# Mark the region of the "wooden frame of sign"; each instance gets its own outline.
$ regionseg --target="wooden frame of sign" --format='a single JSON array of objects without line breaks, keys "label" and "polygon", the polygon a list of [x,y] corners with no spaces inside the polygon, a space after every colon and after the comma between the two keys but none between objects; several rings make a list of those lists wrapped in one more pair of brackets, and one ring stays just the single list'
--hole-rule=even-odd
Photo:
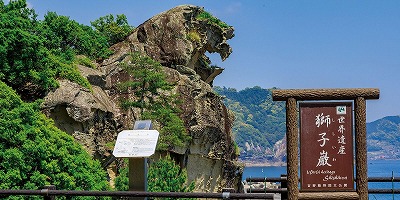
[{"label": "wooden frame of sign", "polygon": [[[379,99],[380,90],[376,88],[355,88],[353,89],[308,89],[272,90],[272,96],[274,101],[286,101],[286,127],[287,147],[288,199],[355,199],[368,200],[368,195],[367,159],[366,134],[366,99]],[[299,137],[297,105],[298,101],[316,101],[326,100],[352,100],[354,103],[355,129],[355,135],[356,161],[355,165],[356,169],[356,190],[350,188],[347,190],[338,190],[322,189],[324,190],[312,189],[308,190],[303,187],[300,193],[298,185],[299,181],[298,172],[298,153]],[[319,135],[322,139],[320,141],[325,141],[326,135]]]}]

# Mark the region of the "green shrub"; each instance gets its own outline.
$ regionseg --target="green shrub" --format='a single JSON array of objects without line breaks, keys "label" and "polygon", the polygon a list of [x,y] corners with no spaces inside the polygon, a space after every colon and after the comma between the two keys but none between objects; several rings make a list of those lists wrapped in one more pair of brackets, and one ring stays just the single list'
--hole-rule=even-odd
[{"label": "green shrub", "polygon": [[[194,190],[195,186],[194,182],[188,183],[187,177],[187,173],[185,169],[182,170],[169,156],[162,158],[150,166],[148,177],[148,187],[150,192],[191,192]],[[169,200],[174,198],[163,198]]]},{"label": "green shrub", "polygon": [[118,170],[119,174],[116,178],[115,181],[115,189],[118,191],[128,191],[129,189],[129,179],[128,174],[129,168],[127,167],[123,167]]},{"label": "green shrub", "polygon": [[96,65],[92,60],[85,56],[76,56],[75,61],[74,59],[74,63],[88,67],[94,69],[96,69]]},{"label": "green shrub", "polygon": [[[92,159],[90,155],[77,143],[75,142],[73,137],[55,127],[53,121],[46,118],[46,116],[39,111],[40,102],[28,103],[24,103],[12,89],[0,81],[0,189],[25,189],[36,190],[41,188],[45,185],[55,185],[58,190],[108,190],[109,188],[106,173],[101,167],[100,163]],[[19,199],[16,196],[11,199]],[[39,197],[35,199],[43,199]]]},{"label": "green shrub", "polygon": [[[72,65],[76,55],[84,55],[91,59],[103,59],[111,55],[107,38],[99,34],[89,26],[82,25],[72,20],[65,16],[60,16],[53,12],[47,13],[42,21],[36,19],[36,14],[34,10],[27,7],[26,0],[19,0],[11,1],[7,4],[0,0],[0,80],[13,88],[21,94],[28,85],[33,95],[37,95],[31,99],[41,98],[50,90],[58,87],[57,78],[65,78],[75,82],[86,88],[91,89],[89,82],[81,76],[77,68]],[[87,60],[89,59],[77,60],[86,64],[84,65],[94,66]]]},{"label": "green shrub", "polygon": [[[148,191],[153,192],[193,192],[195,186],[195,182],[188,183],[187,177],[187,173],[185,169],[181,169],[168,155],[164,158],[161,158],[157,161],[151,164],[148,170]],[[120,169],[119,170],[119,174],[115,180],[115,186],[116,190],[121,191],[129,191],[129,179],[128,175],[129,167],[125,167]],[[170,198],[166,198],[167,200],[172,199]],[[124,160],[127,161],[127,159]]]},{"label": "green shrub", "polygon": [[66,16],[59,15],[54,12],[48,12],[45,16],[43,21],[40,22],[40,27],[36,27],[41,30],[40,36],[45,38],[44,43],[45,47],[50,50],[52,49],[64,51],[68,50],[72,50],[75,54],[80,55],[85,55],[90,58],[99,60],[104,59],[111,55],[112,51],[108,49],[111,45],[107,42],[107,38],[96,31],[92,29],[92,27],[80,24]]},{"label": "green shrub", "polygon": [[109,14],[109,15],[104,16],[92,22],[91,23],[91,24],[99,34],[107,38],[107,41],[110,46],[119,42],[123,41],[132,32],[133,28],[133,27],[128,24],[128,20],[124,14],[118,15],[117,14],[115,18],[113,15]]},{"label": "green shrub", "polygon": [[240,149],[237,143],[235,142],[234,141],[235,155],[239,156],[240,154]]},{"label": "green shrub", "polygon": [[51,55],[49,55],[49,64],[53,66],[57,72],[57,76],[71,81],[77,83],[83,87],[84,87],[92,91],[92,87],[88,80],[81,75],[77,67],[71,62],[66,61],[59,57]]}]

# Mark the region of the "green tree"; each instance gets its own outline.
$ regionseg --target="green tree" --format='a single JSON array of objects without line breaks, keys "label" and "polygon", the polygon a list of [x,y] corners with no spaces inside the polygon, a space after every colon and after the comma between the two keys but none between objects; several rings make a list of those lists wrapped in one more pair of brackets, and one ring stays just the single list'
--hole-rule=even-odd
[{"label": "green tree", "polygon": [[24,103],[14,91],[4,83],[0,81],[0,189],[39,189],[46,185],[55,185],[57,189],[66,190],[109,190],[106,173],[101,167],[99,162],[92,159],[79,144],[75,142],[73,138],[55,127],[52,120],[47,119],[39,110],[40,102],[28,103]]},{"label": "green tree", "polygon": [[102,35],[107,38],[109,45],[112,45],[122,41],[130,34],[133,29],[133,27],[128,24],[128,20],[124,14],[116,15],[116,19],[113,15],[109,14],[109,15],[104,16],[92,22],[91,23],[91,24],[95,29],[97,31]]},{"label": "green tree", "polygon": [[149,119],[153,120],[160,130],[160,136],[157,148],[159,150],[166,150],[175,146],[184,146],[185,143],[191,139],[187,134],[182,120],[179,116],[180,111],[178,108],[179,102],[178,97],[171,92],[173,86],[167,82],[160,63],[147,56],[140,55],[139,53],[133,53],[129,62],[121,65],[124,70],[134,78],[128,81],[122,82],[119,86],[122,92],[133,92],[138,100],[122,99],[121,102],[121,107],[126,109],[132,107],[139,108],[142,119]]},{"label": "green tree", "polygon": [[[186,170],[182,169],[171,159],[168,154],[165,158],[161,158],[150,166],[148,177],[148,187],[150,192],[191,192],[194,190],[195,186],[194,182],[188,183]],[[165,198],[167,200],[174,198]]]},{"label": "green tree", "polygon": [[104,52],[109,50],[105,38],[102,46],[101,43],[101,37],[97,37],[94,30],[87,26],[82,26],[71,20],[65,17],[60,17],[54,13],[50,13],[46,16],[44,21],[37,21],[35,11],[26,7],[26,0],[21,0],[11,1],[6,5],[0,0],[0,79],[13,88],[25,99],[34,100],[42,97],[51,89],[58,87],[57,78],[65,78],[78,83],[83,86],[90,89],[90,84],[85,78],[81,76],[78,70],[73,63],[76,54],[88,52],[88,55],[94,57],[100,56],[105,56]]},{"label": "green tree", "polygon": [[[169,91],[172,89],[172,85],[166,81],[165,75],[163,73],[161,64],[147,56],[141,54],[136,52],[132,54],[131,53],[129,62],[121,63],[121,67],[129,74],[133,77],[133,80],[126,81],[119,84],[120,91],[131,91],[134,93],[138,100],[124,100],[121,105],[125,108],[134,107],[139,108],[142,116],[145,110],[151,110],[156,102],[157,97],[158,98],[162,91]],[[162,97],[167,98],[167,96],[165,95]]]},{"label": "green tree", "polygon": [[106,58],[111,55],[112,52],[108,49],[110,46],[107,41],[107,38],[100,34],[89,26],[84,25],[80,24],[66,16],[62,16],[58,15],[54,12],[48,12],[45,16],[43,21],[41,25],[44,32],[41,34],[46,38],[45,43],[46,47],[50,49],[61,50],[60,53],[72,51],[76,54],[81,55],[85,55],[93,59],[102,59]]},{"label": "green tree", "polygon": [[57,81],[53,78],[55,73],[52,69],[48,69],[45,61],[49,51],[43,46],[43,41],[38,32],[37,27],[39,22],[36,19],[36,15],[33,10],[26,7],[26,0],[19,0],[17,1],[10,1],[6,6],[2,0],[0,4],[0,80],[6,82],[7,84],[20,91],[25,87],[32,85],[37,88],[38,93],[42,90],[57,86]]}]

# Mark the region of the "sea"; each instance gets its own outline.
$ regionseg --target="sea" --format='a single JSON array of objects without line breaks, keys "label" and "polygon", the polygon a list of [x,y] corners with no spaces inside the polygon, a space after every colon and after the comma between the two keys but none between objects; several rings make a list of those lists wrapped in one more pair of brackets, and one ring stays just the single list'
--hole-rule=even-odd
[{"label": "sea", "polygon": [[[400,160],[368,160],[368,177],[400,177]],[[243,174],[243,181],[249,177],[280,177],[281,174],[286,174],[286,166],[281,167],[279,166],[269,166],[267,167],[245,167]],[[386,182],[382,183],[376,182],[372,182],[374,183],[369,183],[368,187],[371,189],[400,189],[400,182]],[[374,200],[400,200],[400,194],[369,194],[369,199]]]}]

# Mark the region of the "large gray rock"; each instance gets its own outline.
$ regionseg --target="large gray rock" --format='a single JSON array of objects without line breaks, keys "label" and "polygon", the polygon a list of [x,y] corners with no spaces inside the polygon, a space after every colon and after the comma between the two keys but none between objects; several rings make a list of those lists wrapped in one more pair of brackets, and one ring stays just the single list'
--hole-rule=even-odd
[{"label": "large gray rock", "polygon": [[[237,161],[237,155],[231,132],[234,116],[225,106],[222,102],[221,97],[214,93],[211,86],[212,82],[217,75],[223,71],[219,68],[210,68],[208,58],[203,54],[207,51],[220,53],[222,59],[226,59],[232,51],[226,41],[233,37],[233,27],[224,28],[198,20],[194,17],[203,10],[199,7],[186,5],[174,8],[155,16],[136,28],[126,40],[113,46],[114,54],[109,58],[98,65],[98,69],[93,69],[82,66],[78,66],[82,74],[90,81],[93,87],[93,92],[81,87],[75,83],[60,79],[60,87],[47,95],[43,104],[43,112],[53,119],[58,127],[74,136],[93,156],[103,160],[113,151],[106,145],[115,141],[118,133],[125,129],[132,129],[134,121],[140,118],[139,111],[135,109],[124,110],[119,108],[119,99],[124,98],[137,98],[132,94],[120,93],[116,87],[117,84],[132,78],[119,67],[119,63],[126,61],[128,56],[131,52],[138,51],[149,56],[163,64],[168,81],[175,83],[173,93],[177,93],[183,102],[180,106],[182,111],[181,117],[192,139],[183,147],[174,147],[170,150],[174,157],[181,161],[181,166],[187,168],[189,180],[196,182],[196,191],[221,192],[223,188],[239,188],[243,168]],[[200,38],[199,40],[192,39],[188,36],[190,32],[196,32]]]},{"label": "large gray rock", "polygon": [[164,66],[173,68],[178,65],[182,65],[195,70],[202,80],[211,83],[217,75],[221,73],[223,69],[219,68],[209,67],[210,61],[205,54],[206,51],[210,53],[219,53],[223,61],[233,52],[227,41],[233,37],[233,27],[229,27],[223,28],[213,23],[206,21],[197,20],[196,16],[205,10],[200,7],[189,5],[183,5],[159,14],[153,17],[137,27],[134,31],[125,41],[111,47],[116,53],[101,64],[107,66],[105,70],[109,72],[114,68],[108,68],[126,60],[126,54],[135,51],[143,52],[152,58],[158,61]]},{"label": "large gray rock", "polygon": [[60,87],[50,93],[46,96],[42,105],[42,110],[46,115],[54,120],[56,126],[62,130],[74,136],[86,149],[90,153],[94,156],[101,158],[107,151],[105,147],[107,142],[114,140],[116,131],[124,126],[119,121],[119,113],[117,106],[101,88],[97,86],[93,85],[93,91],[91,91],[67,80],[59,80]]}]

